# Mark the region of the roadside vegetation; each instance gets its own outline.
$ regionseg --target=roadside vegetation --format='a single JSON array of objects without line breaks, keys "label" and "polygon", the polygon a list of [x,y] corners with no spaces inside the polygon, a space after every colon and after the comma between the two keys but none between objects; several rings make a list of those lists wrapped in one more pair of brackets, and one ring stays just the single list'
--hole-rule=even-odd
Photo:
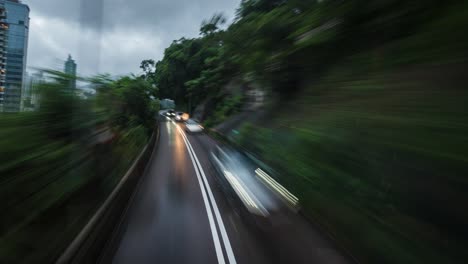
[{"label": "roadside vegetation", "polygon": [[462,1],[409,1],[394,0],[382,1],[244,0],[239,7],[235,21],[223,30],[223,16],[217,15],[202,23],[199,38],[175,40],[165,51],[164,58],[158,62],[149,60],[142,63],[153,67],[144,74],[158,89],[161,98],[168,97],[189,106],[188,112],[201,104],[207,104],[204,123],[210,127],[220,123],[241,109],[242,97],[235,97],[223,87],[235,78],[260,84],[269,96],[265,117],[255,124],[245,124],[232,138],[272,167],[271,174],[300,197],[305,215],[317,222],[362,263],[464,263],[468,257],[465,249],[468,245],[466,200],[468,148],[466,70],[468,55],[468,37],[465,33],[468,25],[468,4]]},{"label": "roadside vegetation", "polygon": [[96,94],[91,98],[84,99],[77,96],[68,84],[73,77],[54,71],[45,71],[49,80],[40,85],[40,105],[37,111],[10,114],[6,113],[0,114],[0,147],[0,195],[2,216],[0,222],[0,263],[52,263],[76,235],[107,196],[145,145],[154,128],[154,117],[158,110],[158,103],[149,97],[154,92],[149,84],[141,78],[125,77],[113,80],[106,76],[101,76],[91,79],[79,79],[96,89]]}]

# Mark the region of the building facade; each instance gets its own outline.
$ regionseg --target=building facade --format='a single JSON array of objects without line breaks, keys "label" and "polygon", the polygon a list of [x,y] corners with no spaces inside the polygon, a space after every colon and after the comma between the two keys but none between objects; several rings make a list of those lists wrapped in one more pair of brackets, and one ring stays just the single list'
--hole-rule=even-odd
[{"label": "building facade", "polygon": [[[67,60],[64,65],[64,72],[69,75],[75,77],[76,77],[77,69],[77,65],[70,55],[69,55]],[[70,82],[70,87],[71,89],[75,89],[76,87],[76,80],[74,79],[73,78]]]},{"label": "building facade", "polygon": [[3,2],[0,2],[0,112],[4,111],[3,110],[4,98],[5,90],[6,68],[6,57],[7,41],[8,25],[6,21],[6,10],[5,6]]},{"label": "building facade", "polygon": [[0,0],[3,4],[6,10],[7,35],[6,54],[6,68],[5,85],[3,105],[3,111],[8,112],[16,112],[21,111],[23,103],[22,100],[22,96],[24,89],[24,84],[26,68],[29,26],[29,7],[17,0]]}]

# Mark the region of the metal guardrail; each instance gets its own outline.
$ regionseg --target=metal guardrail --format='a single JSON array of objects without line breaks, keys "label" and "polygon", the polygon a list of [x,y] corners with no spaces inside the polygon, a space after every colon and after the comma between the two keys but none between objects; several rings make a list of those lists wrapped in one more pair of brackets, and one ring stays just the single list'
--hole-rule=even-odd
[{"label": "metal guardrail", "polygon": [[104,249],[107,245],[120,221],[121,216],[122,216],[133,193],[147,166],[147,163],[151,156],[155,145],[159,140],[159,127],[152,135],[148,143],[143,149],[135,160],[132,165],[105,201],[91,218],[85,226],[66,249],[61,256],[57,259],[56,264],[75,263],[96,263],[100,259]]}]

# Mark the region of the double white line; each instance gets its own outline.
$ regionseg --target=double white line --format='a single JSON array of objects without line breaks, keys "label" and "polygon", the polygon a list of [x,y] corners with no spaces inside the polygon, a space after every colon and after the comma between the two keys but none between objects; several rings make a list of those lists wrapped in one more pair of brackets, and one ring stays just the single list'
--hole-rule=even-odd
[{"label": "double white line", "polygon": [[[202,167],[190,143],[183,130],[179,126],[175,124],[184,141],[187,148],[197,176],[203,199],[208,218],[213,239],[217,257],[219,264],[226,264],[221,244],[216,226],[216,222],[219,228],[226,253],[228,259],[228,263],[232,264],[236,264],[236,260],[222,219],[219,210],[207,179]],[[212,209],[214,213],[215,219],[213,216]]]}]

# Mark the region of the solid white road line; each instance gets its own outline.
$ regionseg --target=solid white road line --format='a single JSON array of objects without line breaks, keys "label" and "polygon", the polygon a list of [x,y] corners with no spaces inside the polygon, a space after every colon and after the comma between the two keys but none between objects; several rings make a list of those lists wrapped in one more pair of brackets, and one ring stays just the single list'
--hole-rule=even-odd
[{"label": "solid white road line", "polygon": [[193,154],[198,168],[201,174],[210,200],[213,207],[213,211],[214,211],[219,228],[221,233],[225,248],[228,258],[230,264],[236,264],[236,260],[234,255],[230,241],[228,236],[218,207],[203,169],[193,148],[189,140],[181,128],[177,125],[176,125],[179,132],[183,137],[189,152]]},{"label": "solid white road line", "polygon": [[230,264],[236,264],[236,260],[230,242],[220,213],[216,202],[211,190],[211,188],[208,182],[207,178],[194,150],[190,142],[183,131],[181,130],[182,135],[186,138],[188,145],[188,146],[193,153],[196,162],[199,168],[208,193],[208,197],[209,197],[214,210],[215,214],[222,237],[229,261]]},{"label": "solid white road line", "polygon": [[[222,250],[221,245],[216,227],[212,213],[210,209],[209,203],[207,197],[206,192],[204,189],[204,187],[193,156],[191,152],[189,151],[188,151],[196,173],[201,191],[205,207],[207,214],[212,235],[214,243],[216,253],[218,261],[219,264],[225,264],[224,256]],[[188,146],[186,138],[185,138],[183,133],[180,129],[178,125],[176,125],[183,138],[188,150]]]}]

